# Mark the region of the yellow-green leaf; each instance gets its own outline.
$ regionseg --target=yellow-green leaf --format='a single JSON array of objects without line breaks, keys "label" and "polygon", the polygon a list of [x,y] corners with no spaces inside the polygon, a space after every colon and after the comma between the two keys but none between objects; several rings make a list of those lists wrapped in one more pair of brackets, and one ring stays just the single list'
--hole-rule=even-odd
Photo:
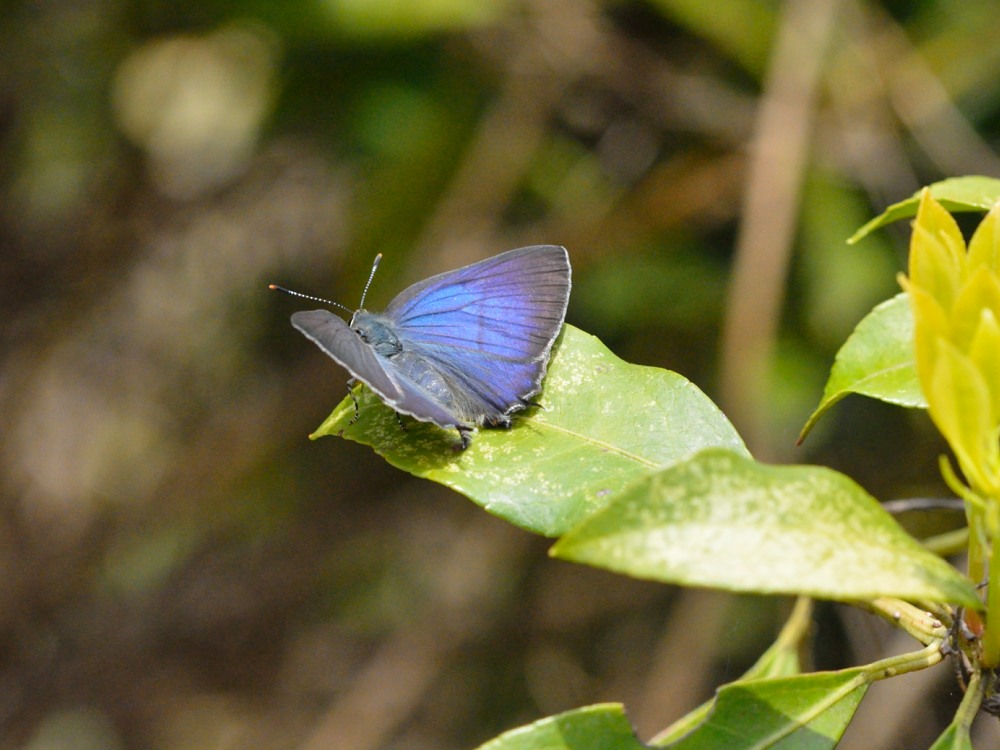
[{"label": "yellow-green leaf", "polygon": [[965,244],[957,224],[951,215],[925,191],[923,195],[914,225],[910,244],[909,277],[912,284],[925,290],[939,302],[946,311],[950,308],[957,294],[962,279],[965,259]]},{"label": "yellow-green leaf", "polygon": [[992,407],[990,391],[984,379],[970,359],[947,341],[939,339],[936,343],[937,353],[926,390],[931,417],[958,458],[962,469],[970,480],[983,480],[979,472],[987,463],[988,454],[995,451],[996,443],[991,422]]},{"label": "yellow-green leaf", "polygon": [[1000,317],[1000,281],[992,270],[984,266],[979,266],[970,276],[962,287],[951,311],[950,318],[951,332],[950,341],[962,351],[967,351],[975,334],[980,326],[982,310],[990,310],[995,317]]},{"label": "yellow-green leaf", "polygon": [[933,371],[934,363],[937,353],[936,342],[941,339],[947,340],[951,335],[951,326],[946,313],[937,300],[924,290],[909,283],[904,276],[899,279],[907,291],[912,305],[914,324],[914,339],[916,366],[922,389],[926,397],[928,379]]},{"label": "yellow-green leaf", "polygon": [[1000,272],[1000,206],[994,206],[979,225],[970,240],[968,251],[969,272],[972,273],[976,269],[983,266],[995,272]]},{"label": "yellow-green leaf", "polygon": [[1000,424],[1000,324],[992,309],[983,309],[980,315],[980,322],[970,346],[969,355],[974,365],[981,374],[990,391],[992,407],[991,421],[994,426]]}]

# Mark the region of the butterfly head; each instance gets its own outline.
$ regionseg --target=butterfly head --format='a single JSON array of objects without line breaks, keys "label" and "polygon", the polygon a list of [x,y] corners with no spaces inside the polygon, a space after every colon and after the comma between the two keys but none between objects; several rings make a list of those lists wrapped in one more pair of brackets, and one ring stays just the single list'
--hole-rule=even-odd
[{"label": "butterfly head", "polygon": [[399,353],[403,348],[391,325],[385,320],[383,316],[360,309],[354,313],[350,323],[351,329],[380,356],[389,357]]}]

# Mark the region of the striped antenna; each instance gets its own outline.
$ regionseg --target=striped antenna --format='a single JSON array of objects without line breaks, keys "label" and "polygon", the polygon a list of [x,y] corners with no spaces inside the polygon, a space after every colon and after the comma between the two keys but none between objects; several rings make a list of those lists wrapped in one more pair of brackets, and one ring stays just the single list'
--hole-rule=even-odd
[{"label": "striped antenna", "polygon": [[369,278],[364,288],[359,306],[359,309],[363,309],[364,305],[364,301],[376,271],[382,258],[382,254],[380,253],[375,256]]},{"label": "striped antenna", "polygon": [[[269,284],[268,288],[274,290],[280,291],[290,295],[322,303],[334,307],[340,308],[353,315],[356,311],[351,309],[340,303],[291,290],[275,284]],[[380,253],[375,257],[369,277],[362,294],[359,309],[363,309],[364,301],[376,271],[382,258],[382,254]]]},{"label": "striped antenna", "polygon": [[274,290],[280,291],[290,295],[322,303],[331,306],[343,309],[352,315],[354,311],[340,303],[291,290],[281,286],[269,283],[268,288]]}]

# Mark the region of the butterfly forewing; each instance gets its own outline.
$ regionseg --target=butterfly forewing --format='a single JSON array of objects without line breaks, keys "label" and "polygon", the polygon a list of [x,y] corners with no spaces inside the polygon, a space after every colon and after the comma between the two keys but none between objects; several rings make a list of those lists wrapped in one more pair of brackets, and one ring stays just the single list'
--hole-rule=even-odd
[{"label": "butterfly forewing", "polygon": [[478,401],[491,407],[484,416],[491,417],[522,405],[525,399],[539,390],[550,348],[564,321],[570,286],[570,269],[566,249],[556,246],[534,246],[514,250],[457,270],[429,278],[410,287],[393,300],[385,312],[403,346],[430,359],[469,391],[473,409]]},{"label": "butterfly forewing", "polygon": [[422,389],[413,387],[408,379],[400,379],[396,373],[391,374],[392,366],[384,367],[389,360],[377,356],[369,345],[363,341],[341,318],[326,310],[315,310],[292,314],[292,324],[353,376],[369,387],[394,409],[424,421],[430,421],[444,428],[463,426],[472,421],[463,419],[450,411],[443,405],[428,397]]}]

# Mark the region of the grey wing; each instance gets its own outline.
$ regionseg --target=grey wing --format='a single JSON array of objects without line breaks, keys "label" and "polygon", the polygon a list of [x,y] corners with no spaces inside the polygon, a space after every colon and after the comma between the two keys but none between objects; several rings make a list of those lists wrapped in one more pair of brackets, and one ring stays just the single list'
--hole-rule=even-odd
[{"label": "grey wing", "polygon": [[291,317],[292,325],[318,346],[329,356],[348,371],[352,376],[366,385],[395,410],[426,422],[431,422],[443,428],[471,427],[471,425],[434,400],[430,394],[410,377],[389,374],[394,370],[391,361],[380,357],[338,316],[326,310],[295,312]]}]

